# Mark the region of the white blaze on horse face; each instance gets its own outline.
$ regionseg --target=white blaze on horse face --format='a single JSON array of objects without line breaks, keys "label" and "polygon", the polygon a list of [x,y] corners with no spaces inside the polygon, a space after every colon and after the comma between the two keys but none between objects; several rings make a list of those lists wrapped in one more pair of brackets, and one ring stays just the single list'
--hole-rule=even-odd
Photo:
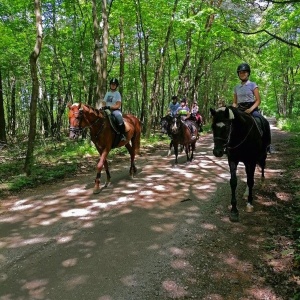
[{"label": "white blaze on horse face", "polygon": [[219,123],[216,123],[216,126],[221,128],[225,126],[225,123],[221,122],[217,122]]},{"label": "white blaze on horse face", "polygon": [[[229,119],[232,120],[234,119],[234,115],[232,110],[229,108],[228,107],[229,113]],[[225,111],[227,107],[221,107],[216,110],[217,111]]]}]

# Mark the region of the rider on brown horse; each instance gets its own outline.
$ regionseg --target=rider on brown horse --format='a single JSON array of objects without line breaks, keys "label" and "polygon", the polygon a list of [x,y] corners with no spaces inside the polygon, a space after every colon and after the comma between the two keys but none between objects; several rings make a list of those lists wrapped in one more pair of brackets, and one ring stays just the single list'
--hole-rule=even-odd
[{"label": "rider on brown horse", "polygon": [[124,122],[120,108],[121,108],[121,96],[119,92],[117,90],[119,83],[118,79],[113,77],[110,81],[110,89],[106,94],[102,103],[102,109],[110,109],[111,113],[115,118],[117,122],[118,128],[121,135],[121,141],[125,141],[126,140],[125,133],[125,126]]},{"label": "rider on brown horse", "polygon": [[191,139],[193,140],[197,139],[194,133],[193,123],[192,125],[189,119],[190,114],[190,110],[186,103],[186,99],[184,98],[183,98],[180,103],[180,107],[177,109],[176,114],[178,116],[180,116],[182,121],[187,125],[191,132]]}]

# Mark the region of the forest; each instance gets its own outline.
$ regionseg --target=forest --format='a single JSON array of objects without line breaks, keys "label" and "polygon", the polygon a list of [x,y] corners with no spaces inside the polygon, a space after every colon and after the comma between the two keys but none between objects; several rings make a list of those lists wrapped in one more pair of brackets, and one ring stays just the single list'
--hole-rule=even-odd
[{"label": "forest", "polygon": [[143,135],[148,138],[159,124],[159,120],[166,112],[172,96],[186,97],[189,103],[196,100],[205,119],[209,119],[209,108],[232,103],[233,88],[237,82],[236,68],[242,61],[251,65],[251,80],[259,84],[262,101],[260,108],[267,115],[285,118],[292,118],[298,115],[300,108],[299,84],[300,52],[299,33],[300,3],[296,0],[292,1],[276,0],[271,1],[217,0],[170,0],[101,0],[55,0],[47,1],[1,0],[0,5],[0,85],[0,140],[2,144],[11,143],[25,138],[28,142],[25,169],[29,175],[36,137],[41,138],[67,136],[68,124],[66,104],[80,102],[97,107],[105,95],[110,78],[117,77],[120,82],[119,90],[122,96],[122,111],[134,114],[143,122]]}]

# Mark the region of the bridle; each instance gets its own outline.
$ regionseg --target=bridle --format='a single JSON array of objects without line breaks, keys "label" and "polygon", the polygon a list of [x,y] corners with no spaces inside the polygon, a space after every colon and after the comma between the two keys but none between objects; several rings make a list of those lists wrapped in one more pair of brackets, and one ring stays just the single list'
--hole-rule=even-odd
[{"label": "bridle", "polygon": [[73,126],[69,126],[69,131],[75,135],[78,136],[82,134],[83,128],[79,126],[81,118],[80,120],[80,110],[77,112],[72,112],[73,114],[73,116],[78,123],[78,127]]},{"label": "bridle", "polygon": [[[82,132],[88,129],[90,129],[102,119],[99,117],[94,121],[91,124],[88,120],[89,125],[82,127],[80,125],[83,118],[84,118],[83,113],[83,108],[81,108],[77,111],[79,112],[73,112],[73,114],[78,123],[78,127],[71,127],[70,125],[70,132],[72,132],[77,135],[83,134],[82,133]],[[104,128],[104,126],[100,126],[100,127],[95,137],[97,138],[101,132]]]},{"label": "bridle", "polygon": [[[232,122],[230,122],[229,127],[229,132],[227,138],[218,137],[214,137],[214,144],[215,142],[216,141],[222,141],[224,142],[222,146],[224,150],[225,153],[227,149],[230,150],[236,149],[237,148],[241,146],[246,140],[252,130],[253,127],[255,122],[253,118],[252,118],[253,120],[252,125],[243,139],[243,140],[236,145],[234,146],[229,146],[229,144],[232,132]],[[228,126],[227,124],[226,126]]]}]

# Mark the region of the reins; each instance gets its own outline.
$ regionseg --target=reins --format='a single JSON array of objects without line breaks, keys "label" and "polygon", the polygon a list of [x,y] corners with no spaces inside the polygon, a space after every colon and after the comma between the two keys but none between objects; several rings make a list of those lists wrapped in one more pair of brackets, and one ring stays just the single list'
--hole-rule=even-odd
[{"label": "reins", "polygon": [[[83,127],[82,130],[90,129],[101,119],[98,115],[98,117],[92,124],[87,118],[86,120],[90,125]],[[83,108],[79,109],[79,125],[81,121],[81,120],[83,117],[83,109],[81,109]],[[97,138],[101,132],[103,130],[104,126],[100,126],[100,128],[96,134],[95,138]]]},{"label": "reins", "polygon": [[230,131],[228,137],[227,148],[228,149],[235,149],[242,145],[245,141],[249,135],[252,130],[253,127],[255,122],[253,118],[252,119],[252,125],[248,132],[244,138],[238,145],[230,147],[229,145],[228,147],[228,143],[229,144],[232,131],[232,122],[230,126]]}]

